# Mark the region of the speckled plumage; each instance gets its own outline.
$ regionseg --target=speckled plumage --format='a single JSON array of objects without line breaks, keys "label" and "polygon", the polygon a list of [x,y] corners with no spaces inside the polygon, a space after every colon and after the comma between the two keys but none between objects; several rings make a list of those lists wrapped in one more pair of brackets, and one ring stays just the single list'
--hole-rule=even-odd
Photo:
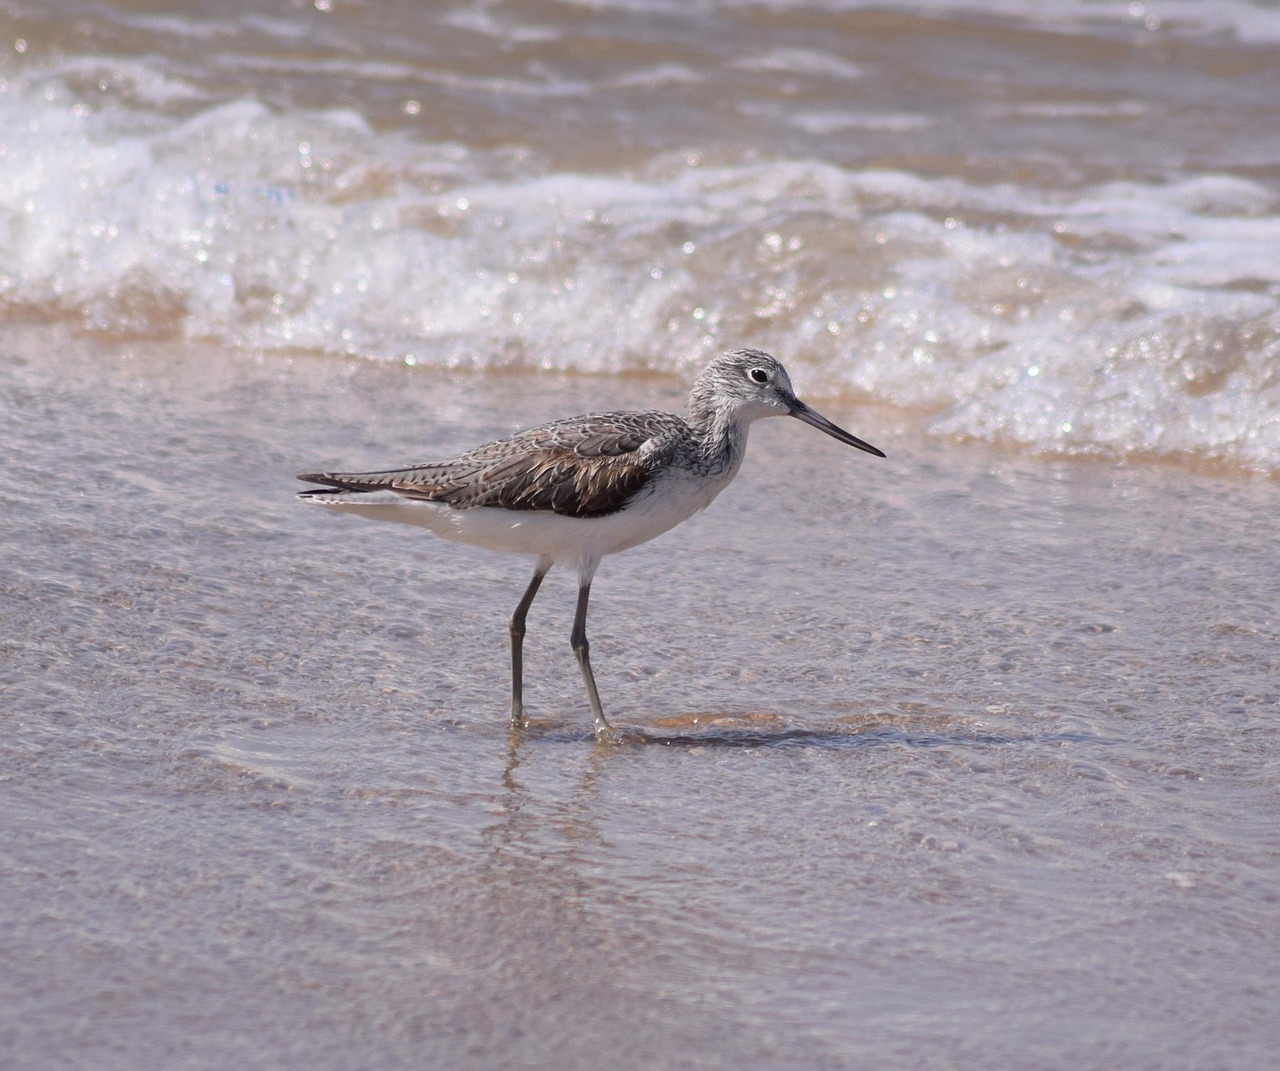
[{"label": "speckled plumage", "polygon": [[525,615],[546,573],[559,561],[577,566],[580,596],[571,641],[577,656],[599,732],[609,732],[590,667],[585,622],[590,583],[601,558],[653,539],[709,504],[735,476],[744,455],[749,423],[766,416],[791,415],[846,443],[882,457],[883,453],[820,416],[796,397],[785,369],[770,355],[754,350],[738,350],[715,359],[694,381],[686,417],[660,411],[598,413],[551,422],[481,446],[451,459],[374,472],[321,472],[297,477],[320,486],[300,492],[300,498],[367,517],[420,525],[445,538],[538,558],[534,575],[512,619],[512,725],[524,725],[521,672]]},{"label": "speckled plumage", "polygon": [[[391,490],[407,498],[436,502],[461,510],[484,506],[516,511],[548,511],[565,517],[588,518],[604,516],[620,510],[666,466],[686,459],[690,442],[689,424],[673,413],[651,411],[603,413],[559,420],[483,445],[447,461],[423,463],[385,472],[309,474],[298,478],[328,484],[334,489],[353,492]],[[323,495],[325,491],[310,491],[302,494]]]}]

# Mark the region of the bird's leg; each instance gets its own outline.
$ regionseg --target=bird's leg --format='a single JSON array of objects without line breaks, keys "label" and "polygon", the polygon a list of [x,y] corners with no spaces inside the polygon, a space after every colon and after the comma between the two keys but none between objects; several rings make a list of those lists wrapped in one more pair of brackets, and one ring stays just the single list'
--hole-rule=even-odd
[{"label": "bird's leg", "polygon": [[580,584],[573,628],[571,635],[571,645],[578,662],[594,717],[594,728],[598,737],[608,736],[612,731],[603,711],[589,658],[589,644],[586,633],[586,619],[590,590],[590,581],[586,580]]},{"label": "bird's leg", "polygon": [[511,642],[512,682],[511,727],[517,729],[525,727],[527,721],[522,698],[522,650],[526,627],[527,614],[544,578],[551,566],[551,562],[539,560],[533,576],[509,622]]}]

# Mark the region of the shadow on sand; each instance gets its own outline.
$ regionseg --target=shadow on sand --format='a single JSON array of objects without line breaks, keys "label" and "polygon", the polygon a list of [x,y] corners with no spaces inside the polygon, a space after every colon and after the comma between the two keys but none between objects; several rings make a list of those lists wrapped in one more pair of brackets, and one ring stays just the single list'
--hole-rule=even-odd
[{"label": "shadow on sand", "polygon": [[[1044,735],[996,733],[964,716],[883,714],[845,716],[809,726],[775,714],[690,715],[658,719],[651,726],[617,725],[610,736],[596,738],[590,728],[535,721],[522,733],[525,739],[556,743],[580,743],[593,741],[600,747],[660,746],[677,748],[774,749],[802,748],[845,749],[886,746],[921,748],[948,746],[995,747],[1031,741],[1045,742]],[[1062,743],[1102,742],[1083,734],[1059,734]]]}]

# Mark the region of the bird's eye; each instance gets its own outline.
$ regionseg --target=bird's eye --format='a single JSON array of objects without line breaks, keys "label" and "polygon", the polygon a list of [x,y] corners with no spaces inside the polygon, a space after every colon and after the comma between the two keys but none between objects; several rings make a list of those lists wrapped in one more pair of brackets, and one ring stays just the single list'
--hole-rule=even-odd
[{"label": "bird's eye", "polygon": [[754,383],[761,384],[766,384],[769,380],[769,374],[765,369],[759,368],[753,368],[748,372],[748,376]]}]

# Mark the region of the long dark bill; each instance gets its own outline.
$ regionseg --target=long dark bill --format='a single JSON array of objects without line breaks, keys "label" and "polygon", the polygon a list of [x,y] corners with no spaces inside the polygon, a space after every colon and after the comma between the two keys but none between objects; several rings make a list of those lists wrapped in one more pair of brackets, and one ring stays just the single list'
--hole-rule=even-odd
[{"label": "long dark bill", "polygon": [[790,415],[820,430],[841,442],[882,458],[886,456],[882,451],[841,428],[802,402],[797,400],[791,410]]}]

